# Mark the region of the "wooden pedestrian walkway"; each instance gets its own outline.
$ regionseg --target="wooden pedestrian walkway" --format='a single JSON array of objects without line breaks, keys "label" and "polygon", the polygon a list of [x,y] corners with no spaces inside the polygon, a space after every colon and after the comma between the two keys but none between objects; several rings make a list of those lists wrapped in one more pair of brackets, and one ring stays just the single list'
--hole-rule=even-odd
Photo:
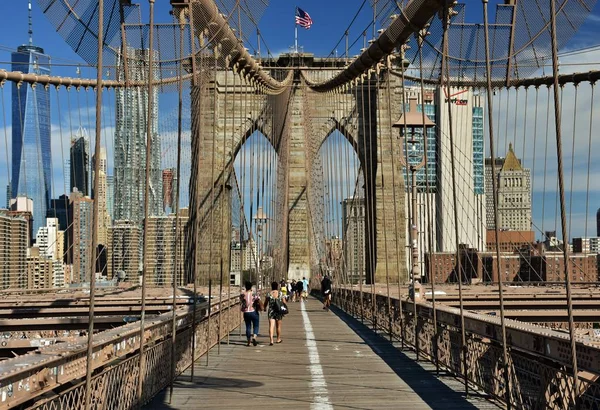
[{"label": "wooden pedestrian walkway", "polygon": [[255,347],[246,347],[245,336],[236,331],[232,333],[229,345],[221,344],[219,356],[216,347],[211,350],[207,367],[205,358],[199,359],[195,366],[195,377],[192,382],[188,371],[176,381],[172,403],[168,405],[168,389],[160,393],[146,408],[153,409],[234,409],[250,408],[327,410],[332,409],[454,409],[499,408],[487,400],[476,397],[465,398],[460,384],[451,378],[436,378],[432,367],[424,367],[354,319],[336,310],[325,312],[318,300],[310,298],[307,303],[290,303],[290,313],[283,321],[282,344],[268,345],[268,322],[265,314],[261,314],[259,345]]}]

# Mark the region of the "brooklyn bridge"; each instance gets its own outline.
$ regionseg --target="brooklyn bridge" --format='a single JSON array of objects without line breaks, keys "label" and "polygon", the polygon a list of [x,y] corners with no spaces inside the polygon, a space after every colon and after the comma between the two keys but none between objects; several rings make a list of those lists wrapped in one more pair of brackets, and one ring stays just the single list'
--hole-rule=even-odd
[{"label": "brooklyn bridge", "polygon": [[[273,54],[267,33],[276,34],[280,26],[267,0],[140,0],[41,0],[29,5],[29,44],[0,48],[7,55],[0,71],[5,160],[6,208],[0,211],[0,409],[175,409],[260,407],[304,409],[494,409],[600,409],[600,222],[597,148],[596,83],[600,9],[595,0],[520,0],[455,2],[447,0],[369,0],[327,4],[295,7],[295,46]],[[274,344],[266,314],[260,314],[260,330],[253,345],[244,333],[244,285],[249,282],[255,295],[264,300],[273,286],[288,299],[282,334]],[[46,55],[32,25],[39,13],[69,57]],[[312,42],[337,42],[329,55],[298,44],[318,23],[330,38]],[[340,8],[351,10],[339,33],[331,24]],[[305,280],[310,285],[296,294],[292,288]],[[0,30],[4,45],[15,40]],[[333,295],[321,291],[329,279]]]}]

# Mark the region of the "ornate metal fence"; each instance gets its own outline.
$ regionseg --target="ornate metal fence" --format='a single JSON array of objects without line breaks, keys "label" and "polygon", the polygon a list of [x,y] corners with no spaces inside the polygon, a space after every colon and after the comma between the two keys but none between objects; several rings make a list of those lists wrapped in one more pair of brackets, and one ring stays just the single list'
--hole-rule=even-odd
[{"label": "ornate metal fence", "polygon": [[[461,350],[460,310],[446,306],[436,306],[437,328],[433,327],[433,306],[427,303],[417,304],[416,324],[412,301],[395,299],[363,292],[352,290],[342,290],[336,295],[338,306],[352,315],[363,318],[416,351],[420,358],[424,358],[460,378],[466,378],[469,384],[504,402],[506,395],[499,318],[464,311],[467,342],[465,348]],[[507,320],[507,338],[508,342],[510,395],[513,408],[530,410],[545,409],[565,409],[574,408],[573,399],[574,395],[572,370],[569,364],[571,359],[568,334],[513,320]],[[578,409],[600,409],[600,349],[588,343],[583,339],[577,339],[577,346],[580,386],[577,396]]]},{"label": "ornate metal fence", "polygon": [[[15,370],[11,372],[5,371],[0,374],[0,409],[21,408],[48,410],[62,410],[83,408],[85,401],[86,336],[73,343],[55,345],[3,362],[2,371],[12,366]],[[172,357],[172,313],[166,313],[147,321],[145,336],[142,404],[147,402],[171,382],[171,361],[176,360],[175,377],[192,365],[192,335],[195,339],[196,359],[204,354],[240,324],[239,298],[234,297],[220,304],[213,303],[209,314],[206,304],[199,305],[196,325],[192,323],[192,309],[178,309],[177,314],[177,331],[175,345],[175,358]],[[139,405],[137,394],[139,375],[139,324],[133,323],[95,335],[94,360],[94,373],[92,379],[92,409],[130,409]]]}]

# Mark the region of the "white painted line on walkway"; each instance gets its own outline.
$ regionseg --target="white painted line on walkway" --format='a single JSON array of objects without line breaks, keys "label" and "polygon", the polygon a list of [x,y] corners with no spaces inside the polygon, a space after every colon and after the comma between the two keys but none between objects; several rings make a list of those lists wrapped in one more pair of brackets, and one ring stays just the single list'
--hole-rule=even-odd
[{"label": "white painted line on walkway", "polygon": [[309,354],[309,367],[311,374],[311,378],[310,387],[314,397],[313,403],[311,405],[311,410],[333,410],[333,407],[329,401],[326,380],[321,365],[315,337],[309,317],[306,311],[306,303],[302,302],[301,305],[301,309],[304,325],[306,337],[306,343]]}]

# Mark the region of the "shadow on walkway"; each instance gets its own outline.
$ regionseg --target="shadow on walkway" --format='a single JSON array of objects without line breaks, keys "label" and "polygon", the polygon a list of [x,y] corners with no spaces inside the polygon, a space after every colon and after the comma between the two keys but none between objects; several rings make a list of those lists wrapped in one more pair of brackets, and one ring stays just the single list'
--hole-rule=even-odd
[{"label": "shadow on walkway", "polygon": [[[462,409],[478,409],[475,405],[469,402],[462,391],[456,391],[444,383],[432,373],[421,366],[411,358],[397,348],[388,340],[378,334],[355,318],[336,307],[332,306],[331,310],[359,336],[363,339],[366,344],[428,405],[433,409],[447,409],[451,408]],[[436,394],[432,395],[433,390]]]},{"label": "shadow on walkway", "polygon": [[[199,376],[195,376],[193,382],[189,380],[189,376],[183,374],[179,376],[174,384],[175,390],[188,389],[198,389],[198,408],[201,408],[200,404],[202,400],[202,390],[207,389],[223,390],[225,392],[229,389],[233,389],[237,390],[258,387],[264,385],[262,383],[250,380],[243,380],[236,378],[235,379]],[[147,404],[142,408],[151,409],[175,409],[168,404],[169,394],[169,386],[162,390]]]}]

